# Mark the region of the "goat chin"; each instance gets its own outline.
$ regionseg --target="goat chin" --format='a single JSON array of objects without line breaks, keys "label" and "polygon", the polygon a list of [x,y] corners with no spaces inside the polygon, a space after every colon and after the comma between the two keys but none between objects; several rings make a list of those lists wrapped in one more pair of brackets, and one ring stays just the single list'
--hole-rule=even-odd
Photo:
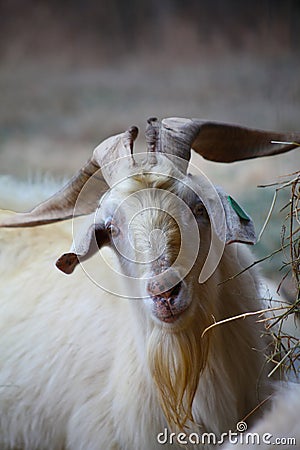
[{"label": "goat chin", "polygon": [[[175,329],[171,331],[169,327],[164,327],[154,326],[148,342],[147,351],[148,363],[154,381],[157,388],[158,398],[170,428],[175,431],[182,431],[188,423],[194,423],[192,411],[192,406],[198,385],[200,375],[206,365],[208,355],[209,339],[206,335],[201,337],[204,328],[202,324],[209,323],[202,310],[195,323],[187,329]],[[200,322],[202,326],[199,325],[199,317],[205,319]]]}]

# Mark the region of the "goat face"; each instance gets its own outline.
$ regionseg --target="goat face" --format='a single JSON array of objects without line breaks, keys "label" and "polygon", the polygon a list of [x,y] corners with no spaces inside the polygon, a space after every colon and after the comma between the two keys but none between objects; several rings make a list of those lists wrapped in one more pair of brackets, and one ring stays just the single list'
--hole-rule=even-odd
[{"label": "goat face", "polygon": [[178,320],[191,304],[194,284],[198,282],[199,271],[202,267],[204,258],[208,251],[210,240],[210,232],[209,219],[202,201],[192,189],[190,177],[175,177],[171,174],[165,175],[154,173],[152,168],[152,173],[145,173],[127,180],[109,193],[102,201],[100,209],[105,213],[103,220],[110,229],[110,244],[115,250],[119,258],[124,275],[130,277],[137,288],[137,296],[143,298],[154,318],[166,323],[173,323]]},{"label": "goat face", "polygon": [[[190,175],[183,175],[165,156],[160,156],[156,166],[143,165],[142,170],[135,170],[134,174],[129,173],[126,178],[116,183],[102,198],[96,212],[78,234],[74,234],[75,244],[73,248],[83,263],[104,244],[110,246],[119,258],[121,269],[119,274],[114,273],[114,277],[117,281],[117,276],[124,277],[131,287],[130,298],[141,298],[156,322],[183,326],[183,317],[188,316],[187,310],[194,310],[190,307],[193,302],[195,288],[198,284],[198,278],[209,251],[211,240],[211,229],[209,216],[203,202],[206,198],[198,179]],[[211,197],[215,196],[215,202],[221,211],[222,205],[217,191],[212,187]],[[105,280],[96,280],[101,287],[105,287]],[[57,264],[65,263],[66,254]],[[124,292],[117,291],[117,282],[115,293],[123,296]],[[97,259],[92,266],[97,267]]]},{"label": "goat face", "polygon": [[[252,231],[250,218],[245,219],[245,224],[241,224],[238,216],[228,205],[228,196],[213,187],[204,175],[193,176],[182,173],[173,162],[163,155],[157,155],[155,164],[145,163],[129,168],[128,163],[121,174],[127,173],[126,177],[115,182],[102,198],[96,212],[88,217],[87,224],[74,235],[74,244],[71,252],[62,256],[56,265],[66,273],[71,273],[79,261],[83,263],[103,245],[109,245],[118,256],[121,268],[119,276],[125,277],[128,287],[130,283],[130,297],[143,299],[153,318],[161,323],[182,327],[185,318],[193,314],[192,302],[199,277],[201,281],[206,281],[216,268],[224,250],[225,241],[248,241]],[[101,287],[105,288],[105,280],[96,280]],[[113,292],[124,297],[124,292],[117,290]],[[116,288],[125,284],[116,282]],[[111,276],[116,279],[116,271]],[[79,209],[81,200],[79,195]],[[94,261],[95,268],[98,261]]]}]

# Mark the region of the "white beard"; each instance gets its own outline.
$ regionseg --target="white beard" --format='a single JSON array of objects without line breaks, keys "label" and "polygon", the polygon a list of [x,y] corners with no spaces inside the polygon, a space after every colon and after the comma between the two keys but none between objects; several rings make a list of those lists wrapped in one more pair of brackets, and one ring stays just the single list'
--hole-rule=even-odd
[{"label": "white beard", "polygon": [[193,316],[197,318],[197,322],[193,319],[186,329],[175,331],[169,330],[163,327],[159,327],[155,326],[151,334],[148,344],[148,362],[152,376],[156,385],[158,393],[158,398],[169,426],[172,431],[182,431],[188,423],[196,423],[192,414],[192,407],[193,401],[198,385],[200,375],[206,365],[208,353],[209,341],[209,333],[202,338],[201,335],[208,321],[203,309]]}]

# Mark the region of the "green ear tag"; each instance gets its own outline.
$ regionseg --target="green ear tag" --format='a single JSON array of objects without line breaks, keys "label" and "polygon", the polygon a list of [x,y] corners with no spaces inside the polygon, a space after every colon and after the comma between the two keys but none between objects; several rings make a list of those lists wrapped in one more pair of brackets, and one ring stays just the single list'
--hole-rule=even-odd
[{"label": "green ear tag", "polygon": [[238,215],[241,219],[248,221],[250,221],[251,220],[249,216],[247,214],[235,200],[230,196],[228,196],[228,200],[234,210]]}]

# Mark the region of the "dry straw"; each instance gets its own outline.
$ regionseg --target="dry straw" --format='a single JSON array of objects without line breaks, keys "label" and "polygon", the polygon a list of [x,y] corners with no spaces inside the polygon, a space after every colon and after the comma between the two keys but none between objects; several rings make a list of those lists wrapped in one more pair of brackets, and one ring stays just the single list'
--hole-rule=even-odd
[{"label": "dry straw", "polygon": [[291,278],[291,284],[295,287],[288,293],[291,297],[288,303],[284,303],[281,299],[282,310],[274,314],[275,320],[269,321],[266,326],[273,335],[275,340],[275,348],[271,358],[276,363],[269,375],[272,375],[275,371],[279,369],[284,372],[293,372],[299,376],[300,356],[300,343],[298,338],[288,333],[285,329],[284,324],[289,318],[292,323],[300,320],[300,170],[285,177],[284,181],[277,183],[271,208],[268,215],[268,220],[271,220],[274,207],[279,192],[283,190],[289,190],[289,201],[280,209],[287,212],[282,226],[281,235],[281,246],[277,251],[281,253],[282,257],[282,266],[280,270],[285,272],[278,286],[277,293],[287,278]]}]

